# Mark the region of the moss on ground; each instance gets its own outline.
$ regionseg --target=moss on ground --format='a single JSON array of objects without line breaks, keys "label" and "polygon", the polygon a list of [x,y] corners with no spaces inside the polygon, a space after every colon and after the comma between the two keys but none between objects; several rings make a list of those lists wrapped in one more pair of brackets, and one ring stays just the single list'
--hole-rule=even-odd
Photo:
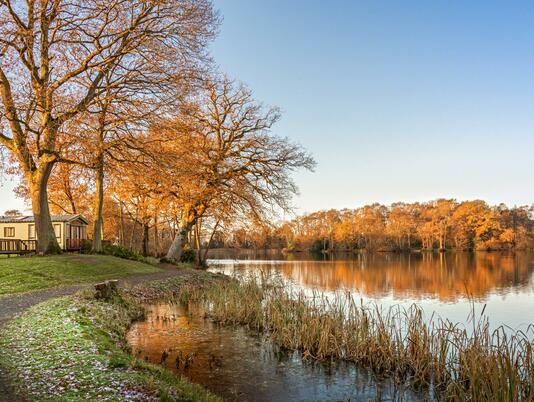
[{"label": "moss on ground", "polygon": [[81,294],[47,301],[33,307],[3,327],[0,332],[0,365],[8,371],[16,393],[29,400],[135,400],[214,401],[221,400],[201,387],[175,375],[161,367],[144,362],[130,355],[125,339],[126,331],[133,320],[140,317],[142,311],[135,303],[117,296],[112,302],[97,301],[86,292],[85,296]]}]

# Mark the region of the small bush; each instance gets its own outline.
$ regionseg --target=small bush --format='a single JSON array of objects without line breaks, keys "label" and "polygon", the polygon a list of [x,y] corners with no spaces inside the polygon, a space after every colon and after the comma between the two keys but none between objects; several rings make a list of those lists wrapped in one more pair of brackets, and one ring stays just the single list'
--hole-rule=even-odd
[{"label": "small bush", "polygon": [[183,251],[180,258],[180,262],[187,263],[194,263],[196,260],[196,254],[195,250],[191,249],[187,249]]},{"label": "small bush", "polygon": [[153,265],[158,262],[156,259],[148,257],[144,257],[139,254],[128,249],[122,246],[114,245],[105,245],[103,249],[103,254],[107,255],[111,255],[119,258],[137,261],[147,263]]},{"label": "small bush", "polygon": [[119,353],[115,352],[110,354],[109,359],[108,366],[113,369],[116,368],[125,368],[129,367],[131,358],[129,360],[128,356],[123,353]]},{"label": "small bush", "polygon": [[90,254],[92,250],[92,243],[90,240],[86,239],[84,239],[82,243],[82,247],[81,248],[80,253],[85,254]]}]

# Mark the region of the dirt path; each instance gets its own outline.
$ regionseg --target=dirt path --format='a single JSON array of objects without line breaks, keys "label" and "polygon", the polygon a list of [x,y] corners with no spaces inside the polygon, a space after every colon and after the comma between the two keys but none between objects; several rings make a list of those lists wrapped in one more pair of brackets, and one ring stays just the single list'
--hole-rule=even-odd
[{"label": "dirt path", "polygon": [[[85,287],[91,287],[91,283],[81,284],[42,290],[10,296],[0,299],[0,326],[18,314],[35,305],[49,299],[73,294]],[[119,286],[133,286],[142,283],[165,279],[185,274],[187,270],[178,269],[172,265],[164,264],[158,265],[164,271],[154,273],[133,275],[129,277],[119,279]],[[0,366],[0,401],[7,401],[11,402],[22,401],[12,391],[7,377]]]},{"label": "dirt path", "polygon": [[[91,287],[91,283],[80,284],[49,289],[33,291],[26,293],[18,294],[6,297],[0,299],[0,326],[15,315],[22,312],[32,306],[52,298],[64,296],[72,294],[85,287]],[[131,286],[145,282],[164,279],[183,274],[183,270],[178,269],[170,265],[159,264],[164,271],[147,274],[138,274],[128,277],[119,279],[119,286]]]}]

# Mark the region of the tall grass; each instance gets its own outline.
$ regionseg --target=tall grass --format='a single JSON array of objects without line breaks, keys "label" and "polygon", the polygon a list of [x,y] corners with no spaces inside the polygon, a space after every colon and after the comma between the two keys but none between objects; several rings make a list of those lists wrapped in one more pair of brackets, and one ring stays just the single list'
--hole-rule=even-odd
[{"label": "tall grass", "polygon": [[407,382],[416,389],[427,390],[441,400],[470,401],[534,401],[534,364],[532,350],[533,327],[524,332],[510,332],[500,328],[492,332],[484,315],[471,317],[472,330],[440,318],[425,319],[421,310],[415,305],[408,309],[392,308],[387,310],[363,305],[349,293],[338,293],[332,298],[316,292],[311,296],[288,289],[281,284],[262,277],[258,279],[250,278],[239,281],[223,281],[206,290],[204,296],[206,313],[215,321],[229,325],[245,325],[255,330],[268,332],[274,341],[284,348],[301,351],[303,356],[319,360],[335,358],[354,362],[371,368],[376,375],[388,375],[403,383]]}]

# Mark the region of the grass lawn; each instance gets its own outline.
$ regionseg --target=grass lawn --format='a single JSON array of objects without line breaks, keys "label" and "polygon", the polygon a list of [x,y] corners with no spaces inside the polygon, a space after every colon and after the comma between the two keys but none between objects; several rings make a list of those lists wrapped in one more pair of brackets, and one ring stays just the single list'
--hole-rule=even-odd
[{"label": "grass lawn", "polygon": [[100,255],[64,254],[65,255],[38,257],[26,257],[4,258],[0,259],[0,297],[12,294],[19,293],[65,285],[93,282],[115,278],[122,278],[134,274],[158,272],[160,269],[154,266],[140,262],[122,259],[116,257]]}]

